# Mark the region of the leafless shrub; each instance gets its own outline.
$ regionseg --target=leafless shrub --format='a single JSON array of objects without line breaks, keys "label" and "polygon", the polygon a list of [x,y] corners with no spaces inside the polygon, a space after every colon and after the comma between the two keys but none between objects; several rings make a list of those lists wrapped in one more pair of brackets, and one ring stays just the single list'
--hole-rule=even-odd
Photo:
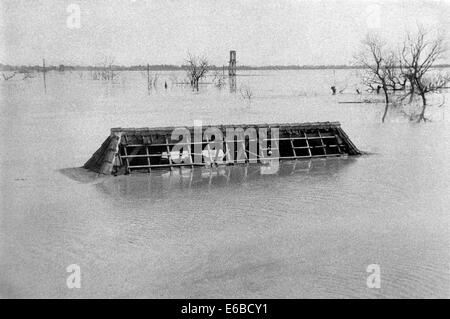
[{"label": "leafless shrub", "polygon": [[119,73],[118,72],[114,70],[113,64],[114,62],[114,58],[105,58],[103,62],[104,63],[101,63],[97,70],[91,71],[91,76],[93,80],[113,81],[117,78]]},{"label": "leafless shrub", "polygon": [[220,89],[224,86],[226,85],[226,78],[224,74],[217,70],[217,71],[214,72],[214,76],[212,81],[216,87]]},{"label": "leafless shrub", "polygon": [[188,77],[190,80],[190,84],[193,89],[199,90],[199,82],[202,78],[206,76],[207,72],[208,72],[209,66],[208,60],[204,57],[200,56],[194,56],[189,53],[188,56],[187,61],[186,59],[188,69],[187,72]]},{"label": "leafless shrub", "polygon": [[239,90],[241,97],[245,100],[251,101],[252,97],[253,97],[253,93],[252,89],[248,86],[246,85],[242,85]]}]

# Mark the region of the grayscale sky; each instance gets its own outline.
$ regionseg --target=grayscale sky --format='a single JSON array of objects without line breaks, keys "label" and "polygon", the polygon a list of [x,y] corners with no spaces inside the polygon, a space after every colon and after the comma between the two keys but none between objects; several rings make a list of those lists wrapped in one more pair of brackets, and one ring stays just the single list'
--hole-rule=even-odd
[{"label": "grayscale sky", "polygon": [[[188,52],[206,55],[213,64],[220,65],[227,63],[229,49],[237,50],[238,63],[248,65],[289,65],[350,64],[366,32],[378,32],[395,43],[405,32],[418,24],[431,28],[450,30],[450,0],[413,1],[409,0],[369,1],[341,1],[283,0],[275,1],[239,0],[93,0],[89,1],[61,0],[0,0],[0,64],[38,64],[45,57],[49,64],[98,64],[107,57],[114,57],[116,64],[130,65],[137,64],[182,64]],[[78,4],[80,9],[80,28],[68,28],[67,23],[68,16],[67,7],[71,4]]]}]

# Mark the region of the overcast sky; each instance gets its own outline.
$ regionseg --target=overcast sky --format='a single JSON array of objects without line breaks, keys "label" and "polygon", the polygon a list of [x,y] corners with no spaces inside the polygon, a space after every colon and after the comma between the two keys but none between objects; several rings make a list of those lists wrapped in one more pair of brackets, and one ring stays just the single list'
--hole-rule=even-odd
[{"label": "overcast sky", "polygon": [[[98,64],[106,57],[114,57],[116,64],[128,65],[141,64],[182,64],[188,52],[206,55],[213,64],[220,65],[227,63],[229,49],[237,50],[238,65],[290,65],[349,64],[358,48],[363,37],[369,31],[380,33],[394,42],[408,30],[419,23],[428,27],[450,30],[450,1],[446,0],[413,1],[409,0],[369,1],[333,1],[291,0],[267,1],[245,0],[100,0],[83,1],[64,0],[0,0],[0,64],[40,64],[43,57],[51,64]],[[76,9],[80,9],[80,24],[77,26]]]}]

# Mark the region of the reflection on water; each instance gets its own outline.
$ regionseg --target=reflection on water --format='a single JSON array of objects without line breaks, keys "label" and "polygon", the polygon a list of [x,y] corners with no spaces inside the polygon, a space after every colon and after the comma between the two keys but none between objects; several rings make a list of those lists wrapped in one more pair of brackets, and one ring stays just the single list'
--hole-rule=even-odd
[{"label": "reflection on water", "polygon": [[304,176],[318,174],[322,175],[333,174],[354,162],[355,158],[332,158],[328,159],[300,160],[274,162],[270,165],[261,165],[257,164],[208,167],[196,167],[192,168],[182,167],[169,170],[153,170],[150,174],[140,173],[125,176],[111,177],[100,183],[96,183],[96,188],[113,199],[118,199],[167,198],[168,194],[181,194],[187,189],[194,189],[198,190],[225,187],[238,188],[247,182],[272,183],[277,180],[282,183],[285,176],[295,176],[300,179]]}]

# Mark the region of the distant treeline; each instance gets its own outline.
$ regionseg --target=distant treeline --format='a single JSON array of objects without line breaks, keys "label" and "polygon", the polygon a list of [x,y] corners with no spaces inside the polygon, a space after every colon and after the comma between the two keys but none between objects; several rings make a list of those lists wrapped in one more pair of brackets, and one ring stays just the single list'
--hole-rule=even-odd
[{"label": "distant treeline", "polygon": [[[361,69],[364,67],[355,65],[351,66],[347,65],[279,65],[259,66],[250,66],[243,65],[237,66],[237,70],[305,70],[328,69]],[[179,71],[188,70],[188,65],[167,65],[163,64],[161,65],[141,65],[130,66],[112,65],[111,69],[115,71],[146,71],[148,67],[150,71]],[[53,65],[49,65],[45,67],[45,71],[95,71],[109,69],[111,66],[89,66]],[[0,63],[0,71],[31,72],[43,72],[43,65],[23,65],[19,66],[13,65],[5,65]],[[228,66],[218,66],[212,65],[208,67],[211,70],[227,70]],[[450,64],[441,64],[436,66],[436,68],[445,68],[450,67]]]}]

